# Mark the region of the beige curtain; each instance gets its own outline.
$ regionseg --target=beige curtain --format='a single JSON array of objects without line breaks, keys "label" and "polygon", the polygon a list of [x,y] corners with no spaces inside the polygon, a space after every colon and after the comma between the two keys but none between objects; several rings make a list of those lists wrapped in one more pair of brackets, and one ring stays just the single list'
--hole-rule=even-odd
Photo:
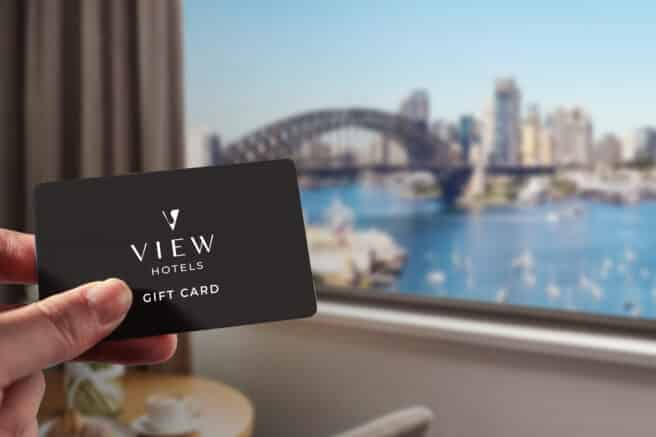
[{"label": "beige curtain", "polygon": [[[0,0],[0,226],[29,231],[32,227],[32,192],[35,185],[44,181],[128,173],[181,167],[183,158],[182,23],[180,0]],[[0,302],[20,298],[20,291],[0,288]]]}]

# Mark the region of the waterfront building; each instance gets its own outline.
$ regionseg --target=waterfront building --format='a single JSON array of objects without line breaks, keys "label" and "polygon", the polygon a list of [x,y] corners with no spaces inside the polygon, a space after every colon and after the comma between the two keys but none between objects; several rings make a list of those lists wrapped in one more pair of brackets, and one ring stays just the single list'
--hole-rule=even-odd
[{"label": "waterfront building", "polygon": [[586,166],[590,165],[593,161],[593,124],[588,113],[581,108],[577,107],[570,110],[562,107],[552,113],[548,118],[547,124],[551,135],[553,154],[553,160],[555,165],[563,165]]},{"label": "waterfront building", "polygon": [[[459,148],[459,126],[449,120],[443,119],[438,119],[431,122],[430,129],[431,134],[440,140],[442,144],[440,147],[446,147],[447,161],[449,162],[455,162],[459,161],[459,157],[456,161],[453,161],[454,156],[461,156],[461,152],[458,150],[454,155],[453,148]],[[435,150],[436,156],[440,156],[444,153],[444,149],[440,150]]]},{"label": "waterfront building", "polygon": [[522,125],[522,136],[520,158],[521,156],[521,165],[527,166],[548,165],[552,165],[552,142],[549,132],[544,128],[539,108],[537,105],[530,105],[527,116]]},{"label": "waterfront building", "polygon": [[554,165],[553,152],[553,142],[552,137],[550,133],[547,129],[543,129],[542,134],[542,139],[541,144],[542,146],[540,150],[539,157],[539,161],[541,165],[551,166]]},{"label": "waterfront building", "polygon": [[474,116],[470,115],[464,115],[460,117],[458,128],[458,142],[460,149],[460,161],[463,163],[469,163],[471,158],[471,150],[474,145],[480,141],[480,136],[478,123]]},{"label": "waterfront building", "polygon": [[519,163],[519,152],[521,137],[521,93],[514,79],[510,78],[501,78],[496,80],[495,85],[493,107],[493,135],[492,154],[491,158],[493,163],[504,165],[515,165]]},{"label": "waterfront building", "polygon": [[485,105],[479,117],[480,123],[479,129],[480,133],[480,149],[478,153],[478,163],[485,166],[489,160],[493,148],[494,140],[494,112],[492,108],[493,106],[491,98]]},{"label": "waterfront building", "polygon": [[644,152],[639,150],[640,135],[642,129],[632,129],[623,136],[622,141],[623,146],[622,151],[622,162],[631,162],[637,159],[645,159]]},{"label": "waterfront building", "polygon": [[207,136],[206,140],[207,156],[209,156],[209,161],[210,165],[221,165],[222,161],[221,139],[219,135],[214,133]]},{"label": "waterfront building", "polygon": [[426,90],[420,89],[412,92],[407,98],[402,101],[400,108],[400,114],[414,121],[417,121],[423,123],[425,127],[428,127],[428,122],[430,118],[430,102],[428,93]]},{"label": "waterfront building", "polygon": [[441,140],[446,143],[452,143],[458,141],[458,127],[453,123],[447,120],[443,119],[437,119],[430,124],[430,130],[433,135]]},{"label": "waterfront building", "polygon": [[487,183],[487,177],[486,168],[489,162],[492,149],[494,142],[494,114],[492,101],[490,99],[485,105],[478,119],[478,125],[477,129],[479,138],[477,143],[471,148],[469,159],[469,164],[472,165],[473,173],[467,186],[463,197],[466,199],[475,199],[485,194]]},{"label": "waterfront building", "polygon": [[611,167],[618,165],[622,162],[622,155],[623,145],[621,140],[615,134],[606,134],[599,140],[595,146],[594,155],[596,164],[605,165]]},{"label": "waterfront building", "polygon": [[644,127],[637,130],[635,134],[635,156],[638,158],[656,162],[656,128],[650,127]]}]

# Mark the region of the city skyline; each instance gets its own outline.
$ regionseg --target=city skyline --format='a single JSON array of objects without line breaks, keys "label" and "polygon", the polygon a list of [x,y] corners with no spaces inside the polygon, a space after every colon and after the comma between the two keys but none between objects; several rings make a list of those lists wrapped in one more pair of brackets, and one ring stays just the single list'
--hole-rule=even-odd
[{"label": "city skyline", "polygon": [[[590,166],[600,164],[611,165],[626,164],[634,161],[643,163],[656,161],[656,128],[649,126],[638,128],[624,139],[611,132],[595,132],[594,122],[585,108],[560,106],[552,112],[543,115],[538,104],[530,103],[522,110],[522,90],[518,88],[514,78],[500,77],[494,83],[494,97],[490,106],[481,115],[463,114],[455,121],[431,117],[430,95],[423,89],[412,90],[400,103],[397,114],[422,126],[427,135],[433,136],[441,141],[443,145],[440,149],[451,163],[471,164],[482,159],[494,165],[535,166]],[[329,148],[335,156],[348,157],[364,163],[388,162],[390,149],[384,146],[391,138],[382,136],[376,138],[375,130],[350,125],[342,135],[338,134],[339,128],[320,135],[312,142],[299,149],[297,159],[308,152],[307,146]],[[230,143],[225,142],[218,131],[211,131],[199,138],[206,148],[210,162],[214,163],[224,147],[248,140],[248,135]],[[407,159],[404,151],[393,161],[404,164]],[[286,117],[278,121],[276,130],[280,128],[280,123],[289,123],[291,119]],[[265,135],[262,131],[267,126],[261,126],[250,132]],[[311,111],[304,114],[294,114],[294,119],[311,116]],[[349,112],[370,111],[362,108],[350,108]],[[469,161],[472,150],[477,158],[474,162]],[[345,142],[346,137],[352,140],[357,137],[357,142]],[[371,108],[376,113],[385,114],[377,109]],[[392,140],[395,149],[400,146]]]},{"label": "city skyline", "polygon": [[[289,2],[274,8],[243,2],[191,2],[186,5],[187,37],[188,128],[218,130],[228,142],[257,127],[295,113],[326,107],[365,106],[396,112],[400,103],[412,89],[425,88],[431,97],[431,119],[442,118],[457,121],[463,113],[479,116],[494,93],[491,85],[498,76],[514,76],[522,92],[523,102],[538,102],[545,114],[561,106],[580,106],[589,111],[600,136],[609,131],[621,137],[645,125],[652,125],[650,105],[656,98],[656,87],[652,86],[653,61],[647,59],[649,41],[656,39],[656,31],[650,26],[652,8],[629,8],[597,3],[576,7],[557,1],[548,10],[504,1],[493,10],[487,5],[464,7],[419,3],[417,8],[405,8],[391,1],[376,8],[342,2],[306,5]],[[339,29],[339,39],[331,30]]]}]

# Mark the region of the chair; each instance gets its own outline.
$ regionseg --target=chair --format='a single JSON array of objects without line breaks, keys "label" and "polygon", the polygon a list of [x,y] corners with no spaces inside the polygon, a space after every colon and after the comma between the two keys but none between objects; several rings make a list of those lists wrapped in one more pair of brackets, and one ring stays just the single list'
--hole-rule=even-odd
[{"label": "chair", "polygon": [[336,435],[333,437],[422,437],[427,435],[434,416],[432,412],[427,408],[422,406],[415,406],[388,414],[351,430]]}]

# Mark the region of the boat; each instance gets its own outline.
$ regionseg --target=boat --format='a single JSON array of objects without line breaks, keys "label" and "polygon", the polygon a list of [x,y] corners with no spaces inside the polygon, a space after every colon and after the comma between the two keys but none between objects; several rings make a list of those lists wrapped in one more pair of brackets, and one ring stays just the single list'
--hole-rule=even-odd
[{"label": "boat", "polygon": [[507,288],[500,288],[496,294],[495,299],[496,303],[503,303],[507,302],[509,293]]},{"label": "boat", "polygon": [[525,270],[530,270],[534,268],[534,258],[530,250],[525,250],[517,257],[512,259],[511,264],[513,268]]},{"label": "boat", "polygon": [[446,278],[446,275],[441,271],[432,271],[427,274],[427,281],[432,284],[435,285],[441,285],[445,282]]},{"label": "boat", "polygon": [[560,297],[561,295],[561,291],[560,289],[555,282],[552,281],[547,285],[546,290],[548,297],[552,299],[556,299]]}]

